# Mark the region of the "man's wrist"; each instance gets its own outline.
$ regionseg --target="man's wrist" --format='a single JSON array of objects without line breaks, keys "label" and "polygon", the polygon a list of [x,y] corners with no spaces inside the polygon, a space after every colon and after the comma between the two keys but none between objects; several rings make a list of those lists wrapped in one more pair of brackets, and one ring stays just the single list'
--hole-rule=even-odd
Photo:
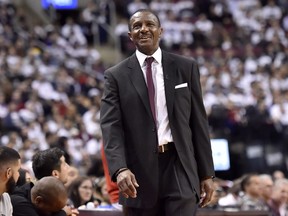
[{"label": "man's wrist", "polygon": [[115,177],[117,180],[118,175],[122,172],[128,170],[128,168],[121,168],[115,173]]},{"label": "man's wrist", "polygon": [[213,179],[212,180],[216,177],[214,176],[207,176],[203,178],[202,177],[202,181],[209,179]]}]

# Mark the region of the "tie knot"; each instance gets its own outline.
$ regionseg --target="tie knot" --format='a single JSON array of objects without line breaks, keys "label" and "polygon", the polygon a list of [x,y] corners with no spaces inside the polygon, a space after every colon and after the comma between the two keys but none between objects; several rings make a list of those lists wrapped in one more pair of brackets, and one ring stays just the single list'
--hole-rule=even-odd
[{"label": "tie knot", "polygon": [[154,60],[154,58],[152,57],[147,57],[149,58],[145,58],[147,59],[145,60],[147,64],[147,66],[151,66],[151,65]]}]

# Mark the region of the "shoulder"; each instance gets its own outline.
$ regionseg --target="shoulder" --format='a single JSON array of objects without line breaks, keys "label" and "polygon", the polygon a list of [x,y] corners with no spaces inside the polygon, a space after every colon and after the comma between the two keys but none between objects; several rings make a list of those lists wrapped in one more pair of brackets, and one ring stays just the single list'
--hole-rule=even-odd
[{"label": "shoulder", "polygon": [[1,203],[5,205],[7,205],[11,203],[11,200],[9,194],[5,192],[5,193],[2,194],[1,199]]},{"label": "shoulder", "polygon": [[11,200],[11,202],[14,208],[19,204],[22,203],[31,203],[27,198],[20,195],[18,195],[14,194],[10,196]]},{"label": "shoulder", "polygon": [[133,62],[137,60],[136,56],[135,54],[131,56],[127,58],[126,58],[120,62],[113,66],[107,69],[106,72],[116,73],[120,71],[122,71],[127,68],[131,66],[128,66],[132,64],[130,63]]},{"label": "shoulder", "polygon": [[13,208],[11,202],[10,197],[8,193],[3,193],[1,196],[0,206],[1,212],[2,214],[0,215],[11,215],[13,210]]},{"label": "shoulder", "polygon": [[12,194],[12,195],[16,195],[26,197],[30,196],[30,192],[32,188],[35,185],[31,182],[29,183],[27,183],[21,186],[16,188]]},{"label": "shoulder", "polygon": [[185,64],[197,64],[196,60],[194,58],[190,57],[183,56],[176,53],[166,52],[168,51],[162,51],[164,61],[165,59],[169,59],[178,63]]}]

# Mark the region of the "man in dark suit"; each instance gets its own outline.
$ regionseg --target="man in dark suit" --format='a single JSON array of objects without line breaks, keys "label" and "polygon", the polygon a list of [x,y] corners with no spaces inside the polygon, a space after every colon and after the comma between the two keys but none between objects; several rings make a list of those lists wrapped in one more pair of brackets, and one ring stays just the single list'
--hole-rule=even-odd
[{"label": "man in dark suit", "polygon": [[[205,109],[203,104],[198,67],[195,61],[160,50],[159,43],[163,31],[158,17],[151,11],[144,9],[136,12],[130,18],[128,35],[136,47],[136,53],[115,66],[105,71],[105,85],[101,108],[101,126],[103,134],[104,146],[111,177],[117,184],[121,193],[119,202],[124,205],[127,215],[157,216],[190,216],[195,214],[199,202],[202,207],[207,205],[211,199],[213,191],[213,181],[214,171],[208,127]],[[152,63],[145,59],[153,56]]]}]

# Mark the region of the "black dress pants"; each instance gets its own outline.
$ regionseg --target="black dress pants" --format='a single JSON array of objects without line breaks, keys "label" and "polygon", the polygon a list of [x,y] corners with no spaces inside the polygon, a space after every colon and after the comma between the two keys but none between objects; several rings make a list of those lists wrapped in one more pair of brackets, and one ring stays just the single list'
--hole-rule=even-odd
[{"label": "black dress pants", "polygon": [[193,187],[189,182],[186,174],[175,149],[168,151],[164,153],[159,153],[159,196],[158,201],[154,207],[149,209],[139,208],[133,208],[129,207],[124,209],[125,215],[128,216],[194,216],[198,207],[197,204],[196,193]]}]

